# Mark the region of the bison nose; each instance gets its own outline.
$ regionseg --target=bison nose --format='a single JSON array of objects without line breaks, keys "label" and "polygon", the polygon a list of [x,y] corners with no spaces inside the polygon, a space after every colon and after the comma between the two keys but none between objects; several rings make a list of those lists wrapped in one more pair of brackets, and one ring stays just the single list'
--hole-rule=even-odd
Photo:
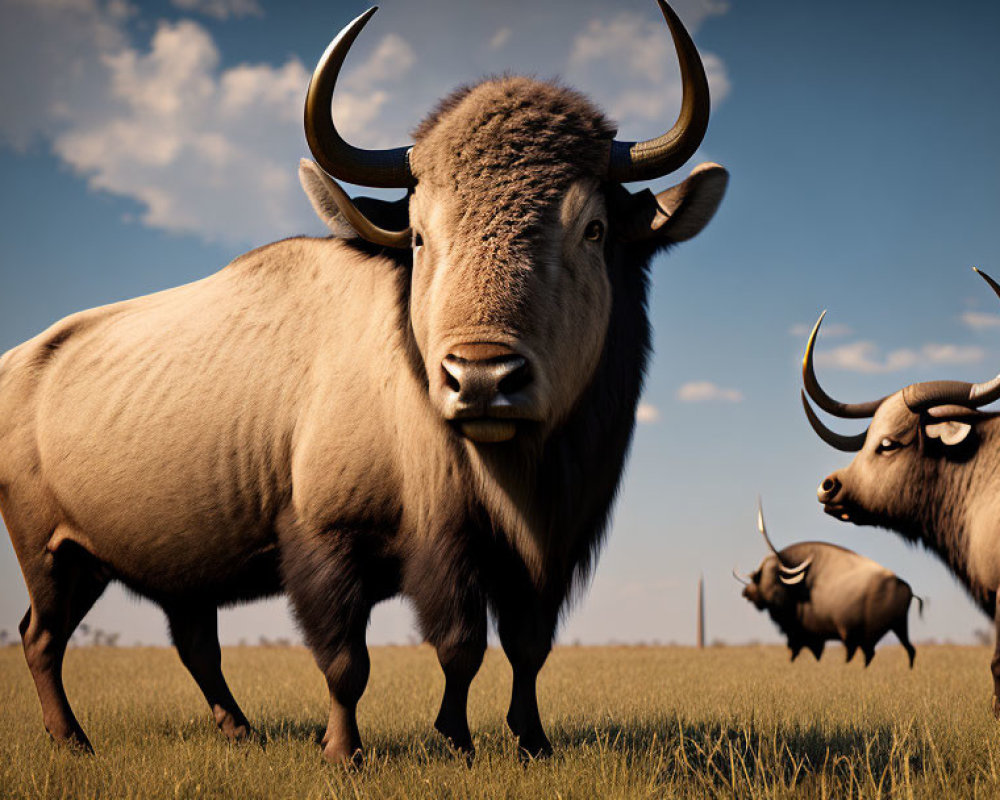
[{"label": "bison nose", "polygon": [[457,414],[485,414],[490,406],[504,405],[501,399],[515,394],[525,388],[531,380],[528,362],[524,357],[507,351],[498,353],[487,350],[487,357],[474,357],[476,352],[449,353],[442,361],[444,389],[448,404]]},{"label": "bison nose", "polygon": [[834,476],[829,476],[823,480],[817,491],[818,501],[824,504],[832,501],[839,491],[841,487],[840,481]]}]

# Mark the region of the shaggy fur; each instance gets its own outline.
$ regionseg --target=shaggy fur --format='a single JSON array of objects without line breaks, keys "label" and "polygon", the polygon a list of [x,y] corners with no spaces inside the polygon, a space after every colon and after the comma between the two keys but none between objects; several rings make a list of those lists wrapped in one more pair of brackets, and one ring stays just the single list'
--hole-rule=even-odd
[{"label": "shaggy fur", "polygon": [[[399,592],[413,600],[423,634],[436,648],[447,682],[436,726],[461,750],[473,749],[465,709],[468,687],[483,657],[490,609],[514,675],[508,722],[525,750],[538,755],[550,749],[538,715],[535,683],[574,581],[588,573],[603,536],[633,429],[650,339],[646,308],[648,259],[680,229],[685,239],[709,221],[725,185],[722,168],[705,169],[673,190],[666,205],[599,181],[611,127],[581,97],[567,90],[519,78],[502,78],[450,98],[419,130],[411,161],[420,181],[409,200],[408,219],[425,243],[412,251],[387,252],[355,239],[291,239],[251,252],[201,282],[70,316],[0,360],[0,502],[32,599],[21,633],[49,732],[89,748],[61,687],[61,659],[67,638],[111,578],[122,582],[165,607],[176,644],[227,736],[244,737],[251,729],[221,677],[215,622],[215,607],[285,590],[331,692],[331,711],[324,746],[328,759],[347,761],[361,748],[355,710],[369,674],[364,632],[372,605]],[[471,342],[501,343],[529,364],[531,381],[518,393],[526,415],[510,443],[481,445],[464,437],[442,411],[443,358]],[[314,205],[335,231],[345,231],[323,179],[305,181]],[[616,231],[656,219],[642,241],[625,241]],[[399,217],[400,205],[368,201],[366,209]],[[584,236],[595,219],[608,228],[602,242]]]},{"label": "shaggy fur", "polygon": [[[768,555],[752,575],[742,594],[759,609],[766,611],[787,639],[793,661],[803,648],[808,648],[819,660],[827,640],[843,641],[849,662],[859,647],[863,651],[866,667],[873,658],[877,642],[889,631],[894,632],[907,652],[912,668],[916,652],[908,638],[908,613],[913,594],[908,584],[877,563],[845,548],[822,542],[803,542],[790,545],[780,552],[784,564],[800,564],[812,557],[802,582],[788,585],[779,580],[779,561],[777,555]],[[922,610],[923,601],[918,598]]]}]

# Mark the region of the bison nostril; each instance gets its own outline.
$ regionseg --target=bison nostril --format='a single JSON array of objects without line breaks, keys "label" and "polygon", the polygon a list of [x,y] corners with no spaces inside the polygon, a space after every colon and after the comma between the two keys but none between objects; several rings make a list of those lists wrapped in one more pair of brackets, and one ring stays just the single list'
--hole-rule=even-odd
[{"label": "bison nostril", "polygon": [[531,374],[527,363],[523,358],[517,357],[513,357],[508,364],[510,371],[501,378],[497,386],[499,393],[504,394],[514,394],[527,386],[531,381]]},{"label": "bison nostril", "polygon": [[457,378],[448,368],[446,360],[442,365],[442,371],[444,378],[444,382],[448,389],[456,393],[460,391],[460,384]]},{"label": "bison nostril", "polygon": [[831,479],[828,478],[823,481],[822,486],[823,491],[828,492],[832,490],[835,484]]}]

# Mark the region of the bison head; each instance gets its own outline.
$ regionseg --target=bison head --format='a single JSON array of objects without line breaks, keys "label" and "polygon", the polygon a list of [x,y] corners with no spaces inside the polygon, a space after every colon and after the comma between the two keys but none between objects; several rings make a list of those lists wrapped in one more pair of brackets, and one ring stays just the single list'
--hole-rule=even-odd
[{"label": "bison head", "polygon": [[770,551],[755,571],[744,578],[734,568],[733,573],[737,580],[744,584],[743,596],[761,610],[777,611],[798,600],[796,587],[801,586],[808,576],[808,571],[813,559],[811,555],[803,560],[795,559],[787,550],[779,551],[775,548],[767,533],[760,502],[758,502],[757,526]]},{"label": "bison head", "polygon": [[[692,237],[711,219],[724,191],[728,174],[719,165],[703,164],[684,182],[655,196],[647,190],[631,195],[621,183],[658,177],[680,167],[696,150],[706,130],[709,113],[708,85],[697,50],[672,10],[658,0],[678,50],[683,80],[683,105],[677,124],[662,136],[643,142],[617,142],[612,125],[582,96],[565,88],[520,77],[499,77],[453,93],[416,130],[412,147],[375,151],[357,149],[340,138],[329,111],[337,76],[349,48],[375,9],[358,16],[331,44],[315,69],[306,104],[306,135],[318,165],[304,160],[299,173],[316,210],[338,236],[360,238],[401,253],[400,261],[409,267],[408,319],[433,407],[456,431],[477,445],[509,441],[523,432],[552,430],[569,415],[593,377],[603,354],[614,304],[613,270],[643,270],[657,248]],[[333,177],[361,185],[407,188],[408,196],[395,203],[348,197]]]},{"label": "bison head", "polygon": [[[822,439],[839,450],[858,453],[850,465],[826,477],[816,491],[826,513],[848,522],[886,526],[912,538],[931,533],[945,522],[940,515],[956,514],[955,503],[946,501],[948,495],[964,483],[985,432],[980,423],[995,416],[977,410],[1000,397],[1000,376],[979,384],[954,381],[933,381],[914,384],[880,399],[863,403],[841,403],[828,396],[818,384],[813,367],[813,348],[824,315],[820,316],[809,338],[803,362],[803,406],[811,426]],[[819,420],[806,395],[822,409],[841,418],[873,418],[867,430],[849,437],[830,430]],[[978,271],[1000,297],[1000,287],[989,276]]]}]

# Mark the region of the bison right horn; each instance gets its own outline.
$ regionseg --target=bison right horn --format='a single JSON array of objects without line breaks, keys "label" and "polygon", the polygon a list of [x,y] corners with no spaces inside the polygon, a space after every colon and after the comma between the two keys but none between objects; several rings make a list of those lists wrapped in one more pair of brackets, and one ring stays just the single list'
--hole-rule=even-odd
[{"label": "bison right horn", "polygon": [[696,47],[674,11],[662,0],[656,0],[670,29],[679,61],[682,80],[682,104],[678,119],[669,131],[653,139],[637,142],[615,140],[611,143],[607,175],[610,181],[625,182],[654,179],[680,168],[697,150],[706,132],[710,114],[710,98],[708,81]]}]

